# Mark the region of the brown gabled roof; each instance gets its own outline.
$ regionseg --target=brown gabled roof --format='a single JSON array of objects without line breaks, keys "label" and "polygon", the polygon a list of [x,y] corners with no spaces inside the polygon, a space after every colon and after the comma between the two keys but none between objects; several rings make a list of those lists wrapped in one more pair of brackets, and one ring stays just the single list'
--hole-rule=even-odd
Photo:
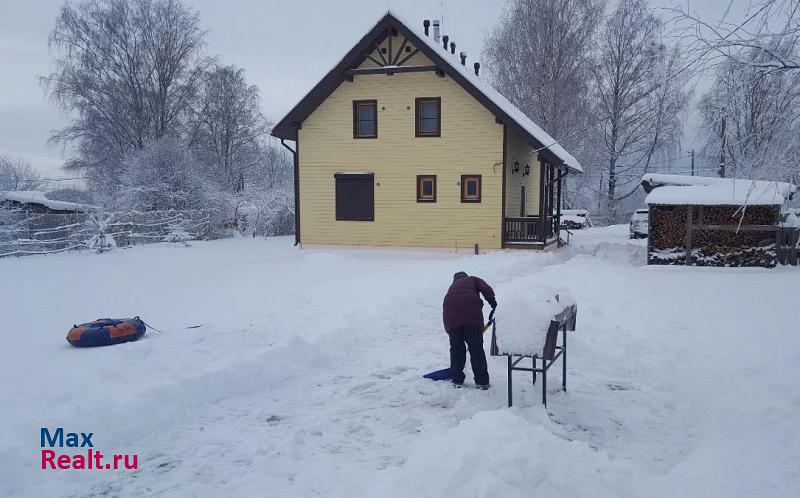
[{"label": "brown gabled roof", "polygon": [[575,158],[558,143],[487,83],[476,76],[471,76],[468,69],[460,65],[457,59],[435,44],[432,39],[418,33],[389,11],[377,23],[307,95],[285,116],[276,124],[271,133],[275,137],[292,140],[297,140],[297,130],[303,122],[347,77],[346,71],[357,67],[366,57],[393,29],[406,38],[434,63],[445,74],[450,77],[482,104],[501,121],[526,139],[533,147],[540,149],[539,154],[550,164],[567,166],[571,171],[582,172],[582,168]]}]

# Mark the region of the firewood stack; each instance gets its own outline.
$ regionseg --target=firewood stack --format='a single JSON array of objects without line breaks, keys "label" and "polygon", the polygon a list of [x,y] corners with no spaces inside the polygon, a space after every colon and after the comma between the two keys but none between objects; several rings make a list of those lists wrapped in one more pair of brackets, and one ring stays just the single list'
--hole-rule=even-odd
[{"label": "firewood stack", "polygon": [[[692,264],[699,266],[750,266],[773,267],[776,263],[775,233],[771,231],[745,231],[692,229]],[[648,264],[685,264],[687,220],[687,206],[659,205],[650,205],[650,212]],[[747,206],[742,216],[742,209],[738,206],[693,206],[692,225],[775,225],[779,211],[778,206]]]}]

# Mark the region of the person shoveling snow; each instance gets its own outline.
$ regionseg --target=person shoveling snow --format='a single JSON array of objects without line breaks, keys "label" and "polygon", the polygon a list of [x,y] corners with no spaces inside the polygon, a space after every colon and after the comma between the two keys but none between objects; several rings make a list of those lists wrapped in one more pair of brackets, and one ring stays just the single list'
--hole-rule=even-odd
[{"label": "person shoveling snow", "polygon": [[443,323],[450,340],[450,369],[451,381],[457,388],[464,384],[465,376],[463,371],[466,361],[466,353],[468,347],[476,388],[489,389],[489,377],[483,345],[483,333],[484,329],[481,294],[494,311],[497,305],[493,289],[480,278],[468,275],[463,271],[455,274],[443,302]]}]

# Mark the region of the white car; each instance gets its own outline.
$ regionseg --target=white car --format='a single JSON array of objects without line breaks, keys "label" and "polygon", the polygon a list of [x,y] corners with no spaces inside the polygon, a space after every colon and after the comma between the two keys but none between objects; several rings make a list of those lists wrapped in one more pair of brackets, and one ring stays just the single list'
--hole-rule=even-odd
[{"label": "white car", "polygon": [[630,239],[643,238],[647,238],[649,229],[649,212],[647,208],[644,208],[635,210],[630,221]]},{"label": "white car", "polygon": [[561,227],[568,229],[581,229],[593,226],[592,225],[588,210],[582,209],[563,209],[561,212]]}]

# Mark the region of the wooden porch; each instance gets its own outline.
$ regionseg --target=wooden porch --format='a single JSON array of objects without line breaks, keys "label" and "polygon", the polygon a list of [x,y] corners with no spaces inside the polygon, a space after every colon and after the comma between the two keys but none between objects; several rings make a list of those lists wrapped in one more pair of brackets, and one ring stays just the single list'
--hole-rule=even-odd
[{"label": "wooden porch", "polygon": [[560,223],[560,215],[542,217],[534,215],[524,217],[504,218],[504,232],[505,246],[509,248],[528,248],[541,249],[552,244],[558,243],[560,233],[559,229]]},{"label": "wooden porch", "polygon": [[556,167],[546,162],[540,160],[538,191],[538,205],[536,210],[537,214],[527,214],[524,187],[521,196],[520,216],[514,217],[506,217],[506,208],[504,200],[504,210],[502,235],[504,248],[534,249],[542,250],[560,246],[564,243],[561,238],[561,204],[562,180],[567,174],[567,169]]}]

